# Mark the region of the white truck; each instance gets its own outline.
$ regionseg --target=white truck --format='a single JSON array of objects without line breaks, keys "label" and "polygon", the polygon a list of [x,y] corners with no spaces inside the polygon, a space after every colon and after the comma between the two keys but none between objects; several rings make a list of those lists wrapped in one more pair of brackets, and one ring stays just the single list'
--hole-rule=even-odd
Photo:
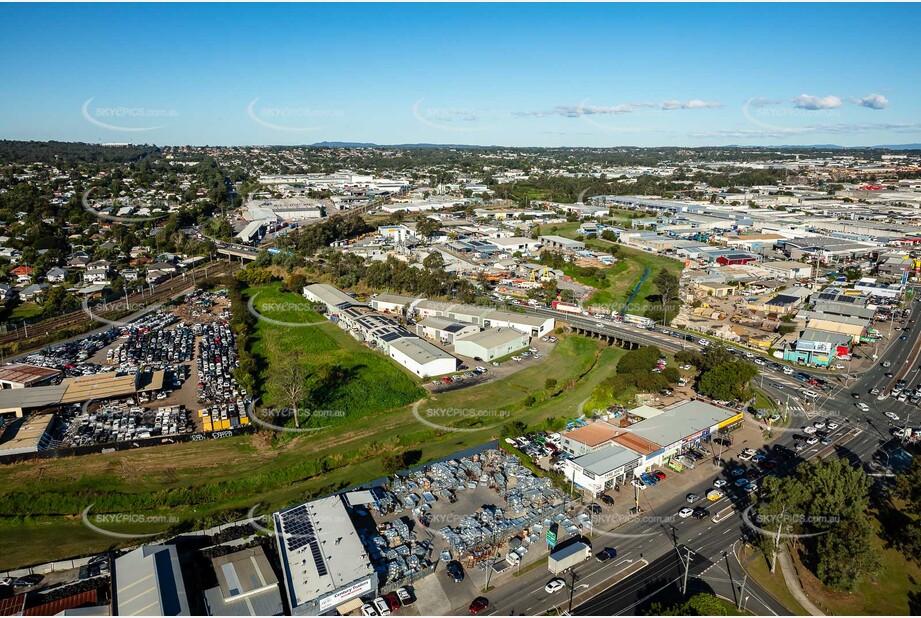
[{"label": "white truck", "polygon": [[582,542],[578,542],[553,551],[548,558],[548,566],[551,573],[557,575],[588,559],[592,556],[592,548],[586,543]]}]

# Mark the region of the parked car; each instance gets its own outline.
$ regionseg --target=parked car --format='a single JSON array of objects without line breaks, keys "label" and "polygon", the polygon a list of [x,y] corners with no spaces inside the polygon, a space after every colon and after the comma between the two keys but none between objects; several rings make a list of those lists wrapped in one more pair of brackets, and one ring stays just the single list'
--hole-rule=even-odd
[{"label": "parked car", "polygon": [[446,569],[448,573],[453,579],[455,582],[459,582],[463,581],[464,577],[464,572],[462,566],[457,560],[453,560],[448,563]]}]

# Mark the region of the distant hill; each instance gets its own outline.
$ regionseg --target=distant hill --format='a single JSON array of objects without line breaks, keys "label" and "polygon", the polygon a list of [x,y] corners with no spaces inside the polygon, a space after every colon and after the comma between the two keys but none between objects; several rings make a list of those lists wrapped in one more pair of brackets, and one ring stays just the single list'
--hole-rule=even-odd
[{"label": "distant hill", "polygon": [[425,143],[385,144],[368,143],[358,142],[337,142],[326,141],[312,144],[310,146],[317,147],[350,148],[417,148],[421,149],[430,148],[466,148],[470,149],[481,148],[496,148],[502,146],[489,146],[466,144],[447,144]]},{"label": "distant hill", "polygon": [[895,150],[921,150],[921,143],[915,143],[911,144],[907,144],[887,145],[876,146],[875,148]]}]

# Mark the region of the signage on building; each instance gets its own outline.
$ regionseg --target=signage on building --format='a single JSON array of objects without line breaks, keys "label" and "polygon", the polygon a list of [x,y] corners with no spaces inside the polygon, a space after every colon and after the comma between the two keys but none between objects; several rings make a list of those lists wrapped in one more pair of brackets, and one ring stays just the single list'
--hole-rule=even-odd
[{"label": "signage on building", "polygon": [[557,535],[558,525],[554,524],[547,528],[546,537],[546,541],[549,547],[552,548],[556,545],[557,539]]},{"label": "signage on building", "polygon": [[354,597],[370,591],[372,587],[370,577],[355,583],[328,596],[321,599],[319,605],[321,611],[325,611],[338,605]]}]

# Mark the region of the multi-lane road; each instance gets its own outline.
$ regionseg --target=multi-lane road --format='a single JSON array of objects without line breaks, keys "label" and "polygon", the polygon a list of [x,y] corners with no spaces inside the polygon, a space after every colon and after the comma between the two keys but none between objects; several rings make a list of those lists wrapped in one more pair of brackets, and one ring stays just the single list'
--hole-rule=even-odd
[{"label": "multi-lane road", "polygon": [[[688,549],[692,552],[688,568],[688,591],[708,590],[745,605],[748,610],[760,615],[785,615],[791,613],[749,578],[745,584],[744,597],[740,597],[744,576],[735,551],[744,537],[755,534],[743,516],[750,503],[743,492],[727,488],[726,496],[715,502],[701,501],[714,516],[702,519],[675,517],[682,507],[688,506],[684,493],[691,491],[703,497],[717,477],[730,478],[723,469],[714,465],[712,477],[689,489],[684,489],[656,509],[641,498],[640,504],[646,509],[642,516],[606,532],[604,524],[597,521],[592,540],[596,553],[603,547],[617,548],[617,558],[601,563],[593,559],[580,564],[566,577],[568,588],[551,594],[543,589],[550,577],[546,569],[537,568],[490,592],[487,614],[510,615],[531,615],[555,608],[568,611],[572,597],[572,613],[588,615],[633,615],[642,604],[668,588],[682,585]],[[758,379],[763,389],[789,409],[790,423],[786,428],[774,428],[771,441],[793,447],[803,433],[802,428],[822,419],[837,423],[835,430],[826,430],[832,444],[807,445],[781,464],[775,473],[783,473],[803,461],[834,456],[844,458],[878,476],[891,475],[887,457],[879,457],[880,448],[893,446],[892,429],[910,416],[921,420],[921,409],[890,397],[880,400],[868,393],[873,387],[887,393],[899,378],[905,378],[911,387],[921,383],[921,323],[909,322],[896,324],[908,330],[895,330],[877,364],[856,377],[821,375],[828,382],[824,388],[807,387],[821,394],[813,404],[802,401],[803,383],[769,366],[758,367],[764,375]],[[627,336],[640,343],[674,351],[684,348],[701,349],[699,342],[677,338],[664,333],[543,309],[531,309],[527,311],[552,316],[571,324],[617,336]],[[884,415],[892,411],[902,419],[895,423]],[[855,404],[866,403],[870,409],[863,413]],[[773,446],[768,443],[760,452],[767,454]],[[457,613],[466,613],[466,608],[457,608]],[[668,491],[667,484],[656,491]]]}]

